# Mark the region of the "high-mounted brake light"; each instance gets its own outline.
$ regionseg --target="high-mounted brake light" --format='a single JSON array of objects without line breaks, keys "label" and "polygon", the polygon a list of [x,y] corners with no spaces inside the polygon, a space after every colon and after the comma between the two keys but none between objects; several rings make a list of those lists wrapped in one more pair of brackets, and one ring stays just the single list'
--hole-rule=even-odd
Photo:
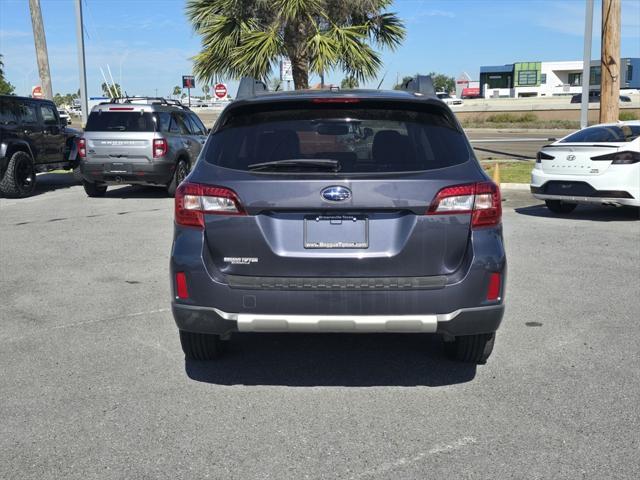
[{"label": "high-mounted brake light", "polygon": [[612,161],[612,164],[623,165],[628,164],[632,164],[640,162],[640,152],[628,151],[622,151],[609,154],[592,157],[591,156],[591,160],[596,161]]},{"label": "high-mounted brake light", "polygon": [[163,156],[167,153],[168,149],[168,144],[166,139],[154,139],[153,142],[153,158],[158,158]]},{"label": "high-mounted brake light", "polygon": [[480,183],[458,185],[444,188],[438,192],[427,212],[428,215],[458,214],[472,214],[471,226],[475,228],[498,225],[501,221],[501,199],[499,189],[493,182],[478,182]]},{"label": "high-mounted brake light", "polygon": [[76,140],[76,141],[78,156],[81,158],[86,158],[86,140],[81,137]]},{"label": "high-mounted brake light", "polygon": [[331,104],[338,104],[342,103],[344,104],[357,103],[361,102],[359,98],[343,97],[329,97],[325,98],[316,98],[312,99],[312,103],[320,104],[324,103]]},{"label": "high-mounted brake light", "polygon": [[222,187],[205,185],[193,183],[182,183],[178,188],[175,195],[175,223],[183,226],[204,227],[204,214],[229,215],[247,215],[236,193],[229,189]]},{"label": "high-mounted brake light", "polygon": [[131,111],[135,109],[132,107],[109,107],[109,110],[112,111]]}]

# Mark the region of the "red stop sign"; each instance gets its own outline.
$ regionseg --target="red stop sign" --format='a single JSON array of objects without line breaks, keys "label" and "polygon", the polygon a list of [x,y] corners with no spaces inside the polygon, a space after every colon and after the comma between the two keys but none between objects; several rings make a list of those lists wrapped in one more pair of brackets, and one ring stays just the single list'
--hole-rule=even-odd
[{"label": "red stop sign", "polygon": [[227,95],[227,89],[226,85],[220,83],[215,85],[214,89],[214,93],[216,97],[221,99],[226,97]]}]

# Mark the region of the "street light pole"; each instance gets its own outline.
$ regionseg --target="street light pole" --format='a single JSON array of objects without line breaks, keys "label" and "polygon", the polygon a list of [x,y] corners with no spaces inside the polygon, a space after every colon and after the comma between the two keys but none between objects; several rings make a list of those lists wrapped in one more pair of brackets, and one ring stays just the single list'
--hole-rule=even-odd
[{"label": "street light pole", "polygon": [[80,95],[82,119],[82,126],[84,127],[88,118],[88,108],[87,87],[86,76],[85,53],[83,27],[82,0],[75,0],[76,6],[76,29],[78,48],[79,75],[80,79]]},{"label": "street light pole", "polygon": [[580,125],[582,129],[588,126],[588,108],[590,84],[590,73],[591,51],[592,42],[593,14],[594,0],[586,0],[585,24],[584,37],[583,72],[582,75],[582,91],[581,106]]}]

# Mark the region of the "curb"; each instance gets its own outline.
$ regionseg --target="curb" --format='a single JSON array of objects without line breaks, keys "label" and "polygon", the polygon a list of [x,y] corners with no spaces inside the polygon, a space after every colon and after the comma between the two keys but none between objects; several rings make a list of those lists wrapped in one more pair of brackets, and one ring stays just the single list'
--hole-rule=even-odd
[{"label": "curb", "polygon": [[500,185],[500,189],[503,190],[514,190],[529,191],[531,186],[527,183],[501,183]]}]

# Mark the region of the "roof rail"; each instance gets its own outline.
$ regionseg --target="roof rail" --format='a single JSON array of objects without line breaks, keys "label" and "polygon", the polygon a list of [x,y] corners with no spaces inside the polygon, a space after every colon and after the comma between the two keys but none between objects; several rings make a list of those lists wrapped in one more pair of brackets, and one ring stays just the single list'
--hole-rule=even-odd
[{"label": "roof rail", "polygon": [[167,99],[163,97],[132,96],[127,96],[123,97],[116,97],[112,98],[108,101],[102,102],[99,104],[110,104],[114,103],[119,104],[131,104],[135,101],[141,100],[146,102],[151,105],[156,105],[175,106],[181,108],[185,110],[191,110],[186,105],[182,104],[179,100],[171,99]]},{"label": "roof rail", "polygon": [[427,95],[434,96],[435,92],[432,79],[430,75],[417,75],[404,83],[403,82],[401,89],[411,92],[423,95]]},{"label": "roof rail", "polygon": [[237,100],[252,98],[260,94],[268,92],[267,85],[263,81],[250,77],[242,77],[239,84],[236,99]]}]

